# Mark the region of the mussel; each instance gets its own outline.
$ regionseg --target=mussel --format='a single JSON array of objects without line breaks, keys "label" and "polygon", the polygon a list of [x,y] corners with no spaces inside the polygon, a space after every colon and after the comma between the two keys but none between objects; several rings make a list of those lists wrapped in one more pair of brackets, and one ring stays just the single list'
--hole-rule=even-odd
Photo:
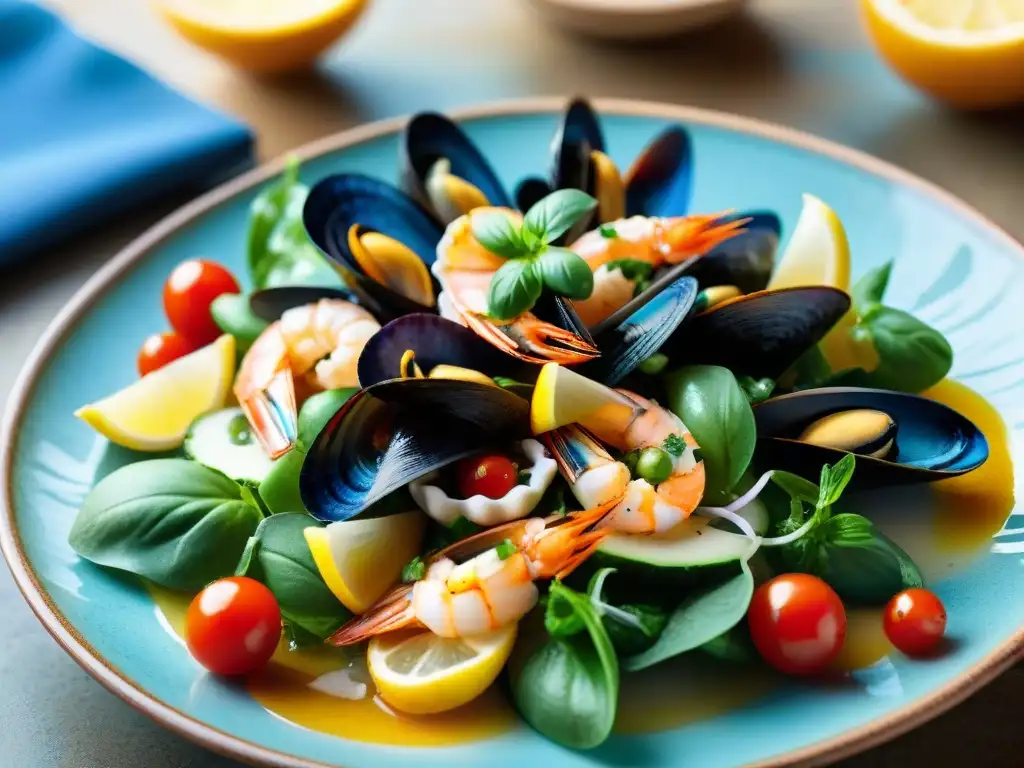
[{"label": "mussel", "polygon": [[388,319],[412,312],[433,309],[439,288],[429,268],[436,258],[436,247],[443,233],[442,228],[430,213],[402,192],[379,180],[358,174],[343,174],[326,177],[312,188],[304,206],[303,219],[309,237],[334,264],[360,302],[381,319]]},{"label": "mussel", "polygon": [[434,213],[442,224],[447,224],[476,207],[486,206],[511,207],[512,203],[495,172],[480,151],[460,127],[445,116],[433,112],[416,114],[407,124],[400,139],[401,186],[404,191]]},{"label": "mussel", "polygon": [[377,514],[389,511],[384,501],[412,481],[460,459],[488,449],[504,441],[529,437],[529,401],[500,387],[471,382],[442,379],[401,379],[382,382],[358,392],[334,415],[309,448],[300,473],[300,492],[304,506],[315,518],[325,521],[347,520],[364,513]]},{"label": "mussel", "polygon": [[696,314],[676,330],[661,348],[674,364],[697,364],[718,365],[728,368],[739,376],[776,379],[796,362],[798,358],[814,345],[844,316],[851,306],[850,296],[841,290],[821,286],[757,292],[719,303],[708,310]]},{"label": "mussel", "polygon": [[252,293],[249,298],[250,309],[256,316],[268,322],[275,322],[288,309],[317,302],[321,299],[335,299],[359,303],[356,294],[344,288],[335,288],[323,286],[284,286],[262,289]]},{"label": "mussel", "polygon": [[857,454],[857,466],[851,483],[859,488],[935,481],[967,473],[982,465],[988,457],[989,449],[985,436],[971,421],[943,404],[923,397],[894,391],[848,387],[828,387],[775,396],[753,408],[759,438],[755,459],[759,468],[787,470],[816,480],[824,463],[833,464],[848,452]]}]

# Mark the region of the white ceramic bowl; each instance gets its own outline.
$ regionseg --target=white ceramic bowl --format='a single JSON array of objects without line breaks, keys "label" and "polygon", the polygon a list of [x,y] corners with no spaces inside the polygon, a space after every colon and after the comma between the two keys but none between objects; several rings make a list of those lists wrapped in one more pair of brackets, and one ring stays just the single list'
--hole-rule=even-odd
[{"label": "white ceramic bowl", "polygon": [[671,36],[720,21],[738,12],[748,0],[531,0],[532,4],[551,22],[571,31],[602,39],[632,41]]}]

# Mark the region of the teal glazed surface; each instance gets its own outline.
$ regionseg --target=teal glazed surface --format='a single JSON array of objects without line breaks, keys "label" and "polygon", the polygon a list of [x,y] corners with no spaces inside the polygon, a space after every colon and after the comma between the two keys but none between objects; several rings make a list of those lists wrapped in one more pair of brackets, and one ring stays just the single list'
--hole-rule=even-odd
[{"label": "teal glazed surface", "polygon": [[[596,751],[576,754],[548,742],[523,725],[493,740],[449,748],[396,748],[353,742],[303,729],[267,712],[241,689],[205,674],[175,639],[162,629],[150,598],[134,579],[110,573],[78,559],[65,541],[78,507],[94,480],[135,456],[110,446],[71,414],[79,405],[102,397],[136,379],[135,353],[144,335],[167,326],[158,296],[163,281],[176,262],[193,256],[213,257],[243,275],[247,208],[259,185],[212,207],[148,250],[138,263],[80,316],[43,364],[18,422],[9,477],[14,526],[29,567],[53,607],[107,666],[148,697],[220,732],[214,735],[178,718],[172,725],[225,752],[273,765],[308,765],[315,762],[348,767],[489,765],[493,768],[533,765],[690,766],[721,768],[762,761],[788,765],[786,756],[886,718],[894,736],[907,709],[936,694],[955,700],[958,694],[945,690],[995,654],[1009,664],[1008,646],[1024,625],[1024,527],[1010,519],[981,560],[933,586],[947,606],[952,648],[939,659],[914,663],[895,655],[856,675],[859,685],[829,686],[793,683],[738,710],[672,731],[639,736],[616,736]],[[692,210],[771,209],[780,213],[785,243],[800,211],[802,192],[812,192],[832,204],[848,227],[855,277],[893,257],[896,261],[886,302],[913,312],[945,333],[956,353],[952,375],[983,395],[999,410],[1007,426],[1015,468],[1024,465],[1024,337],[1019,330],[1020,305],[1024,299],[1022,251],[1009,238],[965,209],[897,174],[886,177],[828,155],[714,122],[719,118],[695,112],[684,122],[691,133],[696,157]],[[509,188],[524,175],[545,172],[557,105],[550,112],[477,117],[464,123]],[[302,174],[307,183],[336,172],[359,172],[396,180],[397,141],[391,133],[304,162]],[[612,158],[626,166],[653,135],[672,121],[636,114],[611,114],[602,110]]]}]

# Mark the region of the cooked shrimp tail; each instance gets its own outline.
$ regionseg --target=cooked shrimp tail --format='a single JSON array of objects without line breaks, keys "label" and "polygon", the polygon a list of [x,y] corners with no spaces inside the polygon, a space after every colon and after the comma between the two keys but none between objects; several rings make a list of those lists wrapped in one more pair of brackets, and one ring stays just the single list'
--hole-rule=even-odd
[{"label": "cooked shrimp tail", "polygon": [[402,629],[422,628],[424,626],[416,618],[412,605],[412,584],[391,591],[366,613],[347,622],[324,642],[336,646],[345,646],[359,643],[377,635]]},{"label": "cooked shrimp tail", "polygon": [[244,358],[234,388],[235,394],[260,444],[272,459],[278,458],[291,448],[297,436],[297,410],[294,381],[285,342],[278,325],[274,323],[259,336]]},{"label": "cooked shrimp tail", "polygon": [[479,314],[463,310],[462,315],[470,329],[483,339],[510,355],[524,361],[537,364],[556,362],[563,364],[581,363],[599,356],[599,350],[590,343],[575,333],[539,319],[529,311],[507,323],[497,323]]},{"label": "cooked shrimp tail", "polygon": [[722,243],[743,232],[745,225],[752,220],[747,218],[722,222],[731,212],[726,211],[716,214],[687,216],[680,219],[670,220],[663,237],[666,247],[665,260],[670,263],[677,263],[696,256],[703,255]]}]

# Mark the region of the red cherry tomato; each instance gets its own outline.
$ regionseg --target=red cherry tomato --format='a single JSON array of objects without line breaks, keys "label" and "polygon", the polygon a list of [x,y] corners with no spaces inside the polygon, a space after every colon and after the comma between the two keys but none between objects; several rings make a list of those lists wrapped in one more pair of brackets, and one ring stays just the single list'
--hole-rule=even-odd
[{"label": "red cherry tomato", "polygon": [[461,493],[466,499],[478,494],[494,499],[502,498],[517,485],[518,480],[516,467],[510,459],[500,454],[488,454],[463,460],[458,466],[458,485]]},{"label": "red cherry tomato", "polygon": [[947,616],[943,604],[935,594],[923,588],[912,588],[899,593],[888,603],[884,615],[884,630],[889,640],[898,650],[910,656],[927,654],[935,648],[943,638],[947,622]]},{"label": "red cherry tomato", "polygon": [[187,645],[194,658],[211,672],[222,675],[241,675],[257,670],[267,663],[277,647],[281,632],[281,614],[277,601],[266,586],[248,577],[228,577],[213,582],[196,595],[187,612],[185,634]]},{"label": "red cherry tomato", "polygon": [[151,335],[144,341],[138,355],[137,364],[140,376],[144,376],[160,368],[177,359],[193,352],[197,347],[191,342],[179,334],[172,332],[164,332]]},{"label": "red cherry tomato", "polygon": [[234,277],[225,268],[213,262],[191,258],[181,263],[173,270],[164,286],[163,297],[165,312],[172,327],[199,347],[212,343],[222,333],[210,314],[210,306],[214,299],[225,293],[240,293],[240,287]]},{"label": "red cherry tomato", "polygon": [[846,630],[846,613],[840,598],[828,584],[819,578],[805,574],[783,574],[765,583],[756,590],[748,611],[748,621],[754,643],[760,654],[771,666],[784,673],[794,675],[808,675],[824,671],[838,655],[844,642]]}]

